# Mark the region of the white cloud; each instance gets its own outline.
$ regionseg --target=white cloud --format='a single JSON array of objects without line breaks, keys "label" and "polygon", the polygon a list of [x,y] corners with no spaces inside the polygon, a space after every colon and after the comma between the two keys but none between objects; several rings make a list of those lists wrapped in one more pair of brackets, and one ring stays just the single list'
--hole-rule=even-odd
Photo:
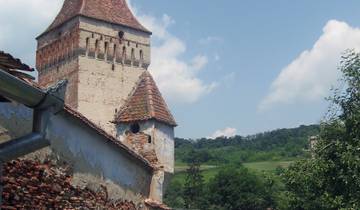
[{"label": "white cloud", "polygon": [[310,102],[320,100],[327,96],[332,85],[335,85],[340,73],[337,68],[339,64],[341,55],[346,49],[360,49],[360,29],[349,26],[347,23],[334,20],[330,20],[323,29],[323,33],[313,46],[312,49],[303,51],[295,60],[282,70],[278,77],[273,82],[270,89],[270,92],[259,105],[258,110],[263,111],[280,104],[290,104],[298,102]]},{"label": "white cloud", "polygon": [[35,37],[45,30],[59,10],[63,0],[0,0],[0,42],[0,49],[14,54],[14,56],[21,58],[26,62],[34,66],[36,44]]},{"label": "white cloud", "polygon": [[191,65],[191,68],[195,70],[200,70],[204,68],[207,64],[208,63],[208,59],[207,56],[201,55],[197,55],[197,56],[193,58]]},{"label": "white cloud", "polygon": [[199,40],[199,43],[205,45],[213,43],[220,42],[220,43],[223,42],[223,39],[219,37],[211,36],[209,36],[205,38]]},{"label": "white cloud", "polygon": [[228,127],[229,128],[227,128],[220,130],[215,131],[210,137],[207,137],[211,139],[215,139],[219,137],[226,137],[228,138],[233,137],[237,135],[237,129]]},{"label": "white cloud", "polygon": [[186,43],[182,40],[169,32],[168,28],[176,22],[168,15],[166,13],[160,18],[144,14],[139,14],[138,10],[128,0],[133,11],[138,18],[140,22],[153,32],[152,57],[152,62],[149,69],[153,75],[161,91],[166,98],[172,102],[183,103],[191,103],[195,102],[205,95],[211,92],[218,84],[214,82],[210,83],[206,83],[198,77],[197,73],[201,70],[205,68],[208,62],[208,56],[201,54],[199,54],[189,60],[181,58],[187,51]]}]

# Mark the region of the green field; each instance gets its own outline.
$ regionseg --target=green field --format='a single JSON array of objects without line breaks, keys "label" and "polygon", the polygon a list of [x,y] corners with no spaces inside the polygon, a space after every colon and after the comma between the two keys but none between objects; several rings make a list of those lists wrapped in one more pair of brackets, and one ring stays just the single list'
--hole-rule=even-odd
[{"label": "green field", "polygon": [[[292,163],[295,161],[265,161],[263,162],[258,162],[244,163],[243,165],[250,170],[256,171],[259,172],[263,171],[274,172],[277,167],[281,167],[286,168]],[[208,181],[217,174],[220,169],[220,168],[216,166],[206,165],[202,165],[201,168],[205,183],[206,182]],[[186,173],[185,172],[187,168],[188,167],[182,164],[180,166],[176,166],[175,171],[175,176],[173,177],[173,181],[178,181],[182,184],[185,180]]]},{"label": "green field", "polygon": [[290,164],[294,162],[295,161],[263,161],[265,162],[260,162],[244,163],[243,165],[249,169],[253,170],[262,171],[276,171],[274,170],[278,167],[286,168],[289,167]]}]

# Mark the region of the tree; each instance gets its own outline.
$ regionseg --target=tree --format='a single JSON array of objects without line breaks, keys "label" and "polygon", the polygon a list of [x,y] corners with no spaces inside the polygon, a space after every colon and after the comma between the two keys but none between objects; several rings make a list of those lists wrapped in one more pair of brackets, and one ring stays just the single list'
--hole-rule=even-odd
[{"label": "tree", "polygon": [[209,183],[207,196],[208,198],[209,205],[207,209],[226,210],[255,210],[260,209],[262,210],[272,206],[272,204],[269,198],[270,197],[263,182],[256,175],[251,173],[245,168],[245,167],[241,166],[236,168],[234,167],[227,167],[221,170]]},{"label": "tree", "polygon": [[199,208],[203,199],[203,193],[204,183],[200,168],[201,164],[201,156],[194,152],[190,157],[189,156],[188,163],[189,167],[186,172],[186,177],[185,181],[183,198],[184,198],[186,208],[191,209]]},{"label": "tree", "polygon": [[341,67],[341,71],[343,75],[342,82],[342,87],[334,90],[334,94],[329,99],[332,105],[327,118],[321,125],[321,130],[319,139],[315,149],[315,157],[312,159],[300,161],[289,168],[284,175],[284,181],[287,189],[288,209],[360,209],[360,54],[353,51],[348,51],[342,58]]},{"label": "tree", "polygon": [[164,198],[164,202],[168,205],[175,208],[184,208],[185,206],[185,202],[183,198],[184,192],[183,194],[183,189],[184,189],[183,185],[180,181],[176,180],[171,182],[170,182]]}]

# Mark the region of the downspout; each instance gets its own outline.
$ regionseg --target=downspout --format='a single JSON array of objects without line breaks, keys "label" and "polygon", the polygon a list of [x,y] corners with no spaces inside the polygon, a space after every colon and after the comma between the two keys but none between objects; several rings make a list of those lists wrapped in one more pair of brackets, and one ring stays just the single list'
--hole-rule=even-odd
[{"label": "downspout", "polygon": [[[33,126],[32,133],[16,139],[0,144],[0,177],[2,177],[3,169],[3,163],[23,156],[41,149],[50,145],[50,143],[46,138],[46,131],[47,121],[49,120],[50,116],[55,114],[62,110],[64,106],[64,98],[67,81],[61,81],[55,86],[45,91],[35,87],[15,77],[4,71],[0,70],[0,94],[6,98],[22,104],[34,110],[33,117]],[[2,185],[0,188],[0,195],[2,195]],[[0,197],[0,207],[3,200]]]}]

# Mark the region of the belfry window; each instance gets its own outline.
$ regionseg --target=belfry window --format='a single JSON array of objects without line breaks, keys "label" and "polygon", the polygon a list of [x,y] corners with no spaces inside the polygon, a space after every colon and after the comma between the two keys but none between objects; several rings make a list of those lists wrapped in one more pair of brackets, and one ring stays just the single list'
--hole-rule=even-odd
[{"label": "belfry window", "polygon": [[108,44],[109,46],[108,42],[105,42],[104,45],[104,56],[105,62],[107,60],[108,54]]},{"label": "belfry window", "polygon": [[140,50],[140,61],[142,64],[144,57],[143,56],[143,52],[144,51]]},{"label": "belfry window", "polygon": [[96,40],[95,45],[95,58],[99,57],[98,56],[99,44],[99,40]]},{"label": "belfry window", "polygon": [[86,56],[88,56],[89,48],[89,46],[90,38],[86,38]]},{"label": "belfry window", "polygon": [[113,62],[115,63],[116,62],[117,52],[117,46],[115,43],[113,51]]},{"label": "belfry window", "polygon": [[126,48],[124,45],[122,52],[122,59],[125,60],[126,60]]},{"label": "belfry window", "polygon": [[134,62],[135,58],[135,52],[134,48],[132,48],[131,53],[131,61]]}]

